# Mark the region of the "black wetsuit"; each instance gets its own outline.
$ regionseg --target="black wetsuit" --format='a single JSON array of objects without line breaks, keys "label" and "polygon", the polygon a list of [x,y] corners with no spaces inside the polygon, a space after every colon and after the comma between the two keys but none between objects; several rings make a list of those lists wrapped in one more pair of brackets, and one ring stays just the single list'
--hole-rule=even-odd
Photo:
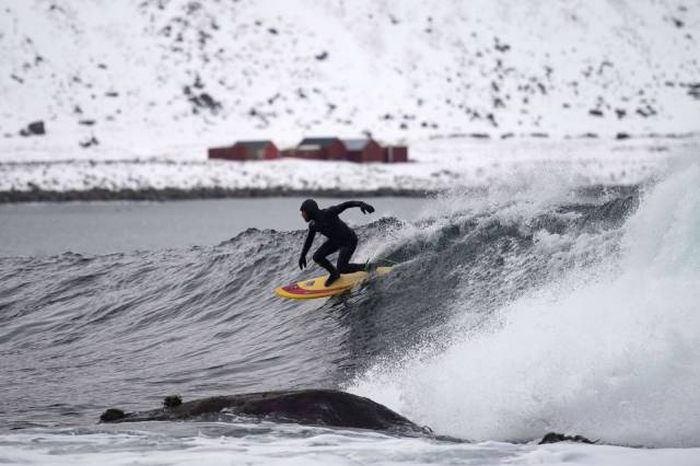
[{"label": "black wetsuit", "polygon": [[[307,264],[305,258],[312,244],[317,231],[328,238],[318,249],[313,256],[314,261],[330,273],[330,282],[337,278],[339,273],[350,273],[365,270],[364,264],[349,263],[350,259],[356,248],[358,239],[354,231],[344,222],[339,218],[339,214],[349,208],[358,207],[365,213],[374,211],[373,207],[361,201],[349,201],[324,209],[319,209],[315,201],[307,200],[302,205],[301,210],[307,213],[309,220],[309,230],[304,244],[299,263],[301,268]],[[339,250],[337,270],[326,257]]]}]

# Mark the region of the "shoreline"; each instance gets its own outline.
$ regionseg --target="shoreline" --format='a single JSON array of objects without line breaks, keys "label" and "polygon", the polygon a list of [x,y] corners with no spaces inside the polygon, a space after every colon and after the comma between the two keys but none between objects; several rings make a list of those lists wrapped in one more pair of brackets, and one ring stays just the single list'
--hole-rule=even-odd
[{"label": "shoreline", "polygon": [[[218,199],[239,199],[307,197],[313,198],[390,197],[413,198],[427,198],[450,192],[454,188],[434,189],[403,189],[381,188],[370,190],[332,189],[308,189],[304,190],[281,188],[232,188],[211,187],[190,189],[180,188],[155,188],[110,190],[102,188],[95,188],[88,190],[72,190],[62,191],[40,190],[21,191],[17,190],[0,191],[0,205],[38,203],[96,202],[115,201],[155,202]],[[635,196],[639,194],[639,184],[630,184],[622,183],[609,185],[597,183],[586,186],[581,186],[576,189],[580,195],[598,197],[608,192],[616,192],[622,195]],[[484,193],[487,188],[480,186],[465,187],[461,189],[474,193]]]},{"label": "shoreline", "polygon": [[124,189],[116,190],[110,190],[99,188],[87,190],[52,191],[48,190],[12,191],[0,191],[0,204],[16,204],[38,202],[57,202],[126,201],[172,201],[183,200],[264,198],[269,197],[306,197],[329,198],[364,197],[396,197],[419,198],[432,196],[441,192],[434,190],[421,190],[384,188],[372,190],[329,189],[319,190],[298,190],[278,188],[269,188],[234,189],[214,187],[193,189],[171,188]]}]

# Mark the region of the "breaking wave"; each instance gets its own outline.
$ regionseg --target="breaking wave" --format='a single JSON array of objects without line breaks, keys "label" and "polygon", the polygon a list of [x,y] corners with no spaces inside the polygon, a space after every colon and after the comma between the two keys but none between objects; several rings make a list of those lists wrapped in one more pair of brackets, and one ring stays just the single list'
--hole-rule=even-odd
[{"label": "breaking wave", "polygon": [[543,190],[535,184],[509,192],[452,193],[431,201],[431,211],[414,223],[386,217],[358,229],[361,242],[358,259],[380,258],[396,264],[395,271],[341,297],[303,302],[282,300],[271,293],[273,286],[305,277],[294,267],[305,233],[251,229],[218,246],[94,256],[67,254],[49,258],[0,258],[0,355],[6,375],[0,382],[4,397],[3,414],[13,427],[93,421],[108,404],[135,410],[154,406],[164,394],[179,393],[189,398],[249,391],[310,387],[343,388],[370,397],[441,433],[477,440],[531,440],[550,430],[573,432],[615,443],[647,445],[699,445],[700,424],[694,416],[700,405],[695,389],[700,381],[699,339],[700,265],[699,167],[694,164],[655,186]]},{"label": "breaking wave", "polygon": [[[439,351],[430,343],[401,358],[380,361],[350,384],[353,392],[370,396],[442,432],[472,439],[529,440],[548,430],[575,432],[611,443],[652,446],[698,446],[700,424],[695,414],[700,408],[696,387],[700,384],[700,356],[696,350],[700,341],[700,166],[696,163],[668,178],[643,196],[640,207],[623,225],[597,231],[540,229],[533,233],[531,253],[560,273],[514,299],[505,299],[475,326],[473,315],[478,309],[468,293],[453,304],[462,311],[453,317],[452,327],[439,336]],[[533,257],[517,253],[510,258],[519,261],[518,270],[533,266]],[[557,264],[577,264],[562,271]],[[608,212],[607,204],[593,212]]]}]

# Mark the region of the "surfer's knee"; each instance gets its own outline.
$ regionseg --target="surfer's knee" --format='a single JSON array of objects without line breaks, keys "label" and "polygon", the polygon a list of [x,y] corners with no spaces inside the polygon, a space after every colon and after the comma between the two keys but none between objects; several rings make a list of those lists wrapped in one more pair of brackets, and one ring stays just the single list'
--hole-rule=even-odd
[{"label": "surfer's knee", "polygon": [[325,260],[325,256],[324,255],[319,253],[319,251],[316,251],[313,255],[312,257],[313,261],[319,264]]}]

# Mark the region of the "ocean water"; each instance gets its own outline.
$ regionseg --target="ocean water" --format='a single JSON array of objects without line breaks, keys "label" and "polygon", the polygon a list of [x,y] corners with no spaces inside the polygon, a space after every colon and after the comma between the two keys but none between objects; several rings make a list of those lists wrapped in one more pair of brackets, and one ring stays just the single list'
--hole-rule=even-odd
[{"label": "ocean water", "polygon": [[[644,184],[631,186],[585,186],[544,177],[526,184],[498,185],[483,193],[454,192],[426,201],[419,213],[387,215],[358,227],[360,260],[382,257],[398,264],[392,273],[338,298],[300,302],[283,300],[270,292],[275,285],[303,278],[317,270],[300,272],[295,264],[306,232],[250,228],[218,244],[95,254],[62,253],[0,258],[0,419],[0,462],[31,464],[595,464],[700,464],[700,170],[700,163],[689,161]],[[314,427],[233,418],[225,422],[159,422],[110,425],[96,424],[101,411],[112,406],[130,411],[157,407],[165,395],[177,393],[185,399],[265,390],[320,387],[344,389],[380,402],[422,425],[464,441],[409,438],[368,431]],[[599,445],[535,445],[549,431],[580,434],[599,441]]]},{"label": "ocean water", "polygon": [[[286,197],[282,198],[220,199],[153,202],[87,202],[0,204],[0,256],[49,256],[70,252],[90,255],[198,246],[215,245],[249,228],[272,229],[286,231],[301,228],[304,224],[299,212],[303,198]],[[416,219],[427,204],[427,199],[412,198],[380,197],[364,199],[386,215],[393,215],[405,219]],[[351,209],[344,217],[351,223],[357,225],[370,222],[373,218]],[[345,199],[323,198],[321,205],[340,203]]]}]

